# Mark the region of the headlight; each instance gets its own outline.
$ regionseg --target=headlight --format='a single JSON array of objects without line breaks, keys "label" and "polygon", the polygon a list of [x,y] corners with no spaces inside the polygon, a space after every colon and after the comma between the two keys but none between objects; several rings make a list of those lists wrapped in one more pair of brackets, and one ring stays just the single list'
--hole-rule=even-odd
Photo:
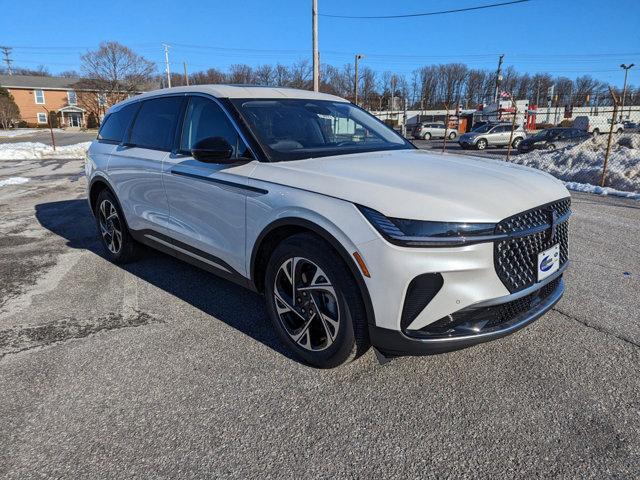
[{"label": "headlight", "polygon": [[476,243],[492,241],[496,239],[495,230],[496,225],[492,223],[465,223],[437,222],[386,217],[379,212],[364,206],[357,206],[361,212],[374,227],[390,242],[399,245],[417,247],[449,247],[466,245]]}]

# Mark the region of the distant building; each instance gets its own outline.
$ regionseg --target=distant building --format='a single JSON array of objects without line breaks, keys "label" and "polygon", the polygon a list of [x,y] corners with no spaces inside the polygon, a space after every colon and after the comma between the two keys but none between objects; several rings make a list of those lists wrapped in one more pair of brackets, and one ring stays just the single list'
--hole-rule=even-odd
[{"label": "distant building", "polygon": [[82,79],[76,78],[17,75],[0,75],[0,85],[8,90],[13,97],[20,111],[21,118],[29,127],[47,126],[47,111],[55,112],[58,118],[58,123],[61,127],[70,128],[81,128],[87,126],[88,117],[91,113],[96,116],[96,122],[100,120],[110,105],[109,100],[104,93],[80,87]]}]

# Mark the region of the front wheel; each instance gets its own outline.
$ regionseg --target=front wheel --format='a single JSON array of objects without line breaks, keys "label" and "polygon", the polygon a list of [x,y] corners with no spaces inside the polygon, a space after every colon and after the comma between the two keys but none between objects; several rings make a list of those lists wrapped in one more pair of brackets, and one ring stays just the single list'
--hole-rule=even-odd
[{"label": "front wheel", "polygon": [[484,139],[480,139],[476,144],[476,148],[479,150],[483,150],[486,149],[487,145],[487,141]]},{"label": "front wheel", "polygon": [[431,134],[427,132],[427,133],[424,134],[422,138],[424,140],[430,140],[431,138]]},{"label": "front wheel", "polygon": [[519,146],[522,140],[522,138],[521,138],[517,137],[519,138],[514,139],[512,143],[512,148],[517,149],[518,149]]},{"label": "front wheel", "polygon": [[450,132],[449,137],[447,137],[451,140],[455,139],[457,135],[456,136],[456,132]]},{"label": "front wheel", "polygon": [[276,247],[269,261],[265,278],[265,292],[268,312],[278,336],[302,361],[315,367],[332,368],[356,358],[367,350],[369,346],[366,316],[363,302],[356,282],[342,258],[326,243],[316,236],[304,233],[289,237]]}]

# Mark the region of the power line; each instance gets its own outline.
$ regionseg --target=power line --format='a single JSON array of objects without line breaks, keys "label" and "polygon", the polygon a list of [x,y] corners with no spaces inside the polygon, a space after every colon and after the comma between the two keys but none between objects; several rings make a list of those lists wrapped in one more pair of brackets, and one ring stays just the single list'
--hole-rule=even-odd
[{"label": "power line", "polygon": [[463,8],[439,11],[413,14],[390,15],[376,16],[353,16],[345,15],[323,14],[319,14],[320,16],[333,18],[354,19],[394,19],[401,18],[420,17],[438,15],[464,12],[485,9],[528,2],[531,0],[511,0],[513,1]]}]

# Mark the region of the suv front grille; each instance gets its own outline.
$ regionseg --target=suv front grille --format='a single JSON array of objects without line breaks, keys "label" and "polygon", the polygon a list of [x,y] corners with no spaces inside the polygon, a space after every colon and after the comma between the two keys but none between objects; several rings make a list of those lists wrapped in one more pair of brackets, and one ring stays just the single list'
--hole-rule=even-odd
[{"label": "suv front grille", "polygon": [[[516,234],[514,237],[495,242],[494,251],[494,261],[497,274],[509,292],[513,293],[533,285],[537,282],[537,264],[538,254],[556,244],[560,246],[560,268],[568,261],[568,221],[559,222],[554,225],[554,211],[556,220],[570,213],[570,197],[562,200],[538,207],[505,219],[497,225],[495,234]],[[540,228],[544,226],[548,227],[541,231],[522,236],[517,235],[529,229]]]}]

